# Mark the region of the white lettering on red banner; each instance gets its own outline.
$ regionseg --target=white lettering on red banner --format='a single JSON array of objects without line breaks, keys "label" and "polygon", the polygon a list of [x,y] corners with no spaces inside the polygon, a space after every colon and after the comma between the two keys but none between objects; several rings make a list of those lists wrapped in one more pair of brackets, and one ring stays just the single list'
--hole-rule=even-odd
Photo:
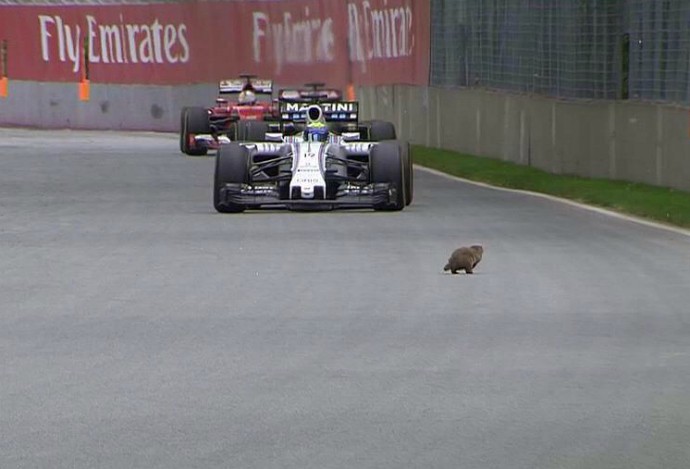
[{"label": "white lettering on red banner", "polygon": [[369,1],[348,2],[348,32],[350,61],[362,63],[362,67],[366,69],[366,62],[376,59],[384,59],[410,57],[414,52],[415,39],[413,29],[413,9],[408,5],[387,8],[388,0],[383,0],[383,8],[373,8]]},{"label": "white lettering on red banner", "polygon": [[334,61],[335,57],[334,45],[335,41],[332,18],[314,18],[310,16],[310,9],[305,6],[302,16],[294,18],[290,12],[284,12],[281,21],[272,21],[269,15],[260,11],[254,11],[252,15],[253,21],[253,58],[256,63],[274,60],[276,72],[280,72],[285,64],[309,64],[317,62],[327,63]]},{"label": "white lettering on red banner", "polygon": [[50,62],[55,55],[60,62],[71,61],[73,72],[79,72],[81,65],[84,40],[88,47],[90,63],[119,64],[137,63],[150,64],[155,63],[160,64],[167,63],[172,64],[189,62],[190,57],[190,49],[187,37],[187,27],[184,23],[176,24],[163,24],[156,18],[151,24],[129,24],[120,14],[120,22],[116,24],[100,24],[95,16],[85,15],[85,29],[79,24],[67,25],[59,15],[39,15],[41,46],[41,56],[44,62]]}]

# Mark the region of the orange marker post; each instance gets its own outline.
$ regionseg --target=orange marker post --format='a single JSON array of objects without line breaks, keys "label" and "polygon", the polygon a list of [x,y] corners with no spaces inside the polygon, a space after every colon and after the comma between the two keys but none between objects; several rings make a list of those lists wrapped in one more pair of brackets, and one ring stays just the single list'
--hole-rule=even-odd
[{"label": "orange marker post", "polygon": [[4,38],[0,43],[0,98],[7,98],[8,94],[7,62],[8,46],[8,41]]},{"label": "orange marker post", "polygon": [[349,101],[355,101],[356,99],[356,95],[355,88],[353,84],[354,83],[349,83],[346,88],[346,99]]},{"label": "orange marker post", "polygon": [[89,53],[89,46],[88,39],[84,39],[81,60],[81,79],[78,85],[78,96],[80,101],[90,101],[90,91],[89,68],[89,59],[88,61]]},{"label": "orange marker post", "polygon": [[90,83],[88,79],[82,79],[78,85],[78,90],[79,100],[82,101],[89,101],[90,99]]}]

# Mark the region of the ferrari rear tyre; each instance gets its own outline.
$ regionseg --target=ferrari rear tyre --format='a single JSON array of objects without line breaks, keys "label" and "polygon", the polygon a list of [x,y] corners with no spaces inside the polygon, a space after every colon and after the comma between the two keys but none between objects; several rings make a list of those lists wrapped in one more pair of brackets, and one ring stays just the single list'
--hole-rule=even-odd
[{"label": "ferrari rear tyre", "polygon": [[211,134],[211,129],[208,112],[205,108],[199,107],[187,107],[188,124],[187,124],[189,132],[195,134]]},{"label": "ferrari rear tyre", "polygon": [[221,145],[217,153],[214,177],[213,198],[214,208],[221,213],[239,213],[245,210],[247,206],[230,203],[221,203],[221,198],[220,191],[224,188],[226,184],[240,184],[247,183],[249,178],[249,157],[248,150],[244,147],[236,143],[232,142],[230,143]]},{"label": "ferrari rear tyre", "polygon": [[388,202],[375,205],[374,210],[400,211],[406,206],[406,188],[405,171],[402,154],[401,142],[394,141],[379,143],[373,147],[370,153],[370,162],[371,182],[375,184],[380,183],[388,183],[393,190],[394,196],[392,200]]},{"label": "ferrari rear tyre", "polygon": [[186,144],[185,125],[186,116],[188,107],[183,107],[180,112],[179,140],[179,146],[181,152],[185,153]]},{"label": "ferrari rear tyre", "polygon": [[233,122],[229,124],[227,129],[225,133],[228,138],[232,141],[237,141],[239,140],[238,135],[237,122]]},{"label": "ferrari rear tyre", "polygon": [[181,151],[187,155],[196,156],[202,156],[207,154],[207,149],[193,146],[191,139],[192,136],[198,134],[210,134],[211,132],[207,109],[199,107],[184,107],[181,112],[181,122],[180,143]]}]

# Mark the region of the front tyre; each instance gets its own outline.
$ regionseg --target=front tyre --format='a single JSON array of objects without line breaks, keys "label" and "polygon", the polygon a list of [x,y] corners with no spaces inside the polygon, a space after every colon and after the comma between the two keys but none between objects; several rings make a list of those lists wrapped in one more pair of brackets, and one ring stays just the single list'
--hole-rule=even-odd
[{"label": "front tyre", "polygon": [[244,147],[236,143],[233,142],[221,145],[218,151],[216,159],[214,178],[213,197],[214,208],[221,213],[239,213],[245,210],[247,206],[231,203],[221,203],[221,198],[220,191],[224,188],[226,184],[243,184],[248,182],[249,176],[249,157],[248,150]]}]

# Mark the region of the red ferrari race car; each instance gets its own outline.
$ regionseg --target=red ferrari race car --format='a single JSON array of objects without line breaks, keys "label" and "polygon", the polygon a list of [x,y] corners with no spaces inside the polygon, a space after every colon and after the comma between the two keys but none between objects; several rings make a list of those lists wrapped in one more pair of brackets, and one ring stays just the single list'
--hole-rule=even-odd
[{"label": "red ferrari race car", "polygon": [[198,107],[186,107],[181,110],[180,123],[180,151],[186,154],[195,156],[206,155],[209,150],[217,150],[220,144],[235,140],[253,140],[254,121],[279,121],[279,116],[277,104],[273,99],[273,85],[271,80],[260,80],[252,75],[241,75],[239,79],[222,80],[219,84],[219,93],[214,106],[210,108]]}]

